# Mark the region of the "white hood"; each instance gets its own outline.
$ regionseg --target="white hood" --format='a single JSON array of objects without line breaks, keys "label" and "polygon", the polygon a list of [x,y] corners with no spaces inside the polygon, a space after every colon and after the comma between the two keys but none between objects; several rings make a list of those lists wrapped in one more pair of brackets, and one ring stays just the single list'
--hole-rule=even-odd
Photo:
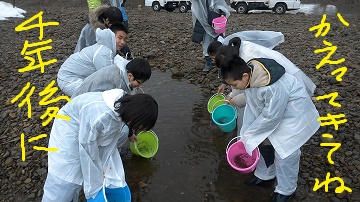
[{"label": "white hood", "polygon": [[[127,90],[127,92],[132,91],[131,87],[130,86],[130,82],[127,76],[127,73],[126,66],[130,61],[124,58],[119,55],[116,55],[114,59],[114,64],[118,67],[120,71],[120,75],[125,83]],[[132,94],[131,92],[130,94]]]},{"label": "white hood", "polygon": [[125,91],[121,89],[113,89],[105,91],[102,94],[103,99],[106,104],[115,114],[119,115],[115,110],[114,105],[115,101],[116,101],[125,95]]},{"label": "white hood", "polygon": [[113,54],[112,57],[114,57],[115,56],[117,51],[116,48],[116,43],[115,34],[109,29],[103,29],[97,28],[96,31],[96,40],[98,44],[103,45],[107,47],[111,50]]}]

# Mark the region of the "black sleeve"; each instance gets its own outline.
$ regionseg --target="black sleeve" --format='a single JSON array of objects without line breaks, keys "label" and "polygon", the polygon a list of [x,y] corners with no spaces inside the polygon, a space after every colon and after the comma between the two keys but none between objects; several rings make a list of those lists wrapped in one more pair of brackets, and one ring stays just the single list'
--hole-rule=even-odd
[{"label": "black sleeve", "polygon": [[226,13],[224,12],[220,9],[219,8],[220,16],[222,15],[226,16]]},{"label": "black sleeve", "polygon": [[133,134],[133,131],[130,127],[129,130],[128,138],[129,136],[130,138]]}]

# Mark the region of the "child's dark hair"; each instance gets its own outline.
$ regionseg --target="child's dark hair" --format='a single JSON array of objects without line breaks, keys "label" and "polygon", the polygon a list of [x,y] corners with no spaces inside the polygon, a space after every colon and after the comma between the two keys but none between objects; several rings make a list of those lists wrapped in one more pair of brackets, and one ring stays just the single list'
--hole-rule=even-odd
[{"label": "child's dark hair", "polygon": [[221,75],[224,80],[230,78],[231,78],[234,80],[241,80],[243,76],[244,73],[246,73],[250,74],[251,70],[244,60],[238,56],[235,56],[231,59],[229,59],[225,57],[222,63],[221,64]]},{"label": "child's dark hair", "polygon": [[232,38],[230,41],[229,39],[229,44],[227,45],[235,47],[237,50],[238,55],[239,55],[239,51],[241,43],[241,39],[239,37],[236,37]]},{"label": "child's dark hair", "polygon": [[[208,47],[207,52],[210,55],[215,55],[217,54],[219,49],[222,45],[222,43],[218,41],[214,41],[210,43]],[[239,53],[239,51],[241,43],[241,39],[239,37],[235,37],[230,40],[229,41],[229,46],[234,46],[237,50],[238,55]]]},{"label": "child's dark hair", "polygon": [[225,46],[223,46],[219,48],[219,52],[216,56],[215,61],[217,66],[220,67],[221,73],[221,75],[224,80],[230,78],[234,80],[241,80],[244,73],[250,73],[251,70],[246,63],[242,58],[240,58],[238,53],[239,49],[237,46],[229,45]]},{"label": "child's dark hair", "polygon": [[142,58],[136,58],[132,60],[126,65],[126,68],[127,72],[132,74],[136,80],[146,81],[151,77],[151,73],[152,73],[150,65],[147,60],[146,60]]},{"label": "child's dark hair", "polygon": [[130,95],[126,94],[121,98],[116,101],[114,105],[116,111],[121,117],[123,122],[127,124],[129,128],[133,129],[137,132],[144,130],[149,130],[153,128],[156,122],[158,115],[158,105],[155,99],[151,96],[147,94],[140,94]]},{"label": "child's dark hair", "polygon": [[237,55],[237,56],[239,55],[239,51],[241,43],[241,39],[238,37],[234,37],[229,41],[229,45],[224,45],[219,47],[215,58],[215,63],[217,67],[221,67],[220,66],[221,61],[226,54],[228,57],[232,57]]},{"label": "child's dark hair", "polygon": [[219,48],[218,52],[215,57],[215,62],[216,66],[220,68],[222,64],[224,59],[235,58],[233,57],[238,56],[238,52],[235,47],[229,45],[225,45],[220,47]]},{"label": "child's dark hair", "polygon": [[215,54],[219,51],[218,50],[222,45],[222,43],[218,41],[214,41],[210,43],[208,47],[207,52],[209,55],[217,55]]},{"label": "child's dark hair", "polygon": [[116,34],[117,31],[125,31],[123,32],[128,33],[128,31],[124,24],[122,23],[115,23],[111,25],[109,29]]},{"label": "child's dark hair", "polygon": [[122,23],[123,22],[123,18],[122,13],[119,8],[112,6],[111,6],[105,10],[100,16],[101,17],[105,19],[108,19],[110,24],[118,23]]}]

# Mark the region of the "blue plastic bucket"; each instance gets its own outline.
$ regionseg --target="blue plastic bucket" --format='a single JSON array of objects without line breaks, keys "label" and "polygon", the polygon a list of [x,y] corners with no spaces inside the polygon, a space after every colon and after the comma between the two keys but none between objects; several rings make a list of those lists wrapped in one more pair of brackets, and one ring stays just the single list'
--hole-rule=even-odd
[{"label": "blue plastic bucket", "polygon": [[105,193],[106,199],[104,196],[104,190],[102,189],[98,192],[97,196],[93,199],[92,198],[87,200],[87,202],[131,202],[131,194],[130,190],[128,186],[124,186],[126,187],[118,188],[105,188]]},{"label": "blue plastic bucket", "polygon": [[212,114],[212,119],[219,127],[223,132],[230,132],[234,130],[236,126],[236,114],[237,116],[236,110],[234,107],[228,104],[223,104],[214,109],[213,113]]}]

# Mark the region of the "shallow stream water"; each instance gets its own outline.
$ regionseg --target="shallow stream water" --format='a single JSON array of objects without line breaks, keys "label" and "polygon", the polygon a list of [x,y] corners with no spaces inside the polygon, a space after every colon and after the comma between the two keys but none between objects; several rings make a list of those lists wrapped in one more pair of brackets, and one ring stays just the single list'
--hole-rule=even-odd
[{"label": "shallow stream water", "polygon": [[217,125],[210,121],[210,115],[206,108],[209,97],[205,97],[198,93],[197,87],[182,81],[171,79],[170,73],[163,73],[154,70],[150,80],[146,82],[142,88],[144,92],[150,94],[157,100],[159,107],[159,116],[154,131],[159,136],[159,150],[153,158],[149,159],[134,155],[129,151],[123,158],[126,180],[131,190],[133,201],[207,201],[230,201],[234,202],[251,201],[269,201],[273,189],[272,185],[265,187],[248,187],[243,184],[245,180],[252,178],[253,174],[243,174],[231,168],[227,162],[225,150],[230,140],[236,136],[236,128],[233,132],[227,133],[221,132]]}]

